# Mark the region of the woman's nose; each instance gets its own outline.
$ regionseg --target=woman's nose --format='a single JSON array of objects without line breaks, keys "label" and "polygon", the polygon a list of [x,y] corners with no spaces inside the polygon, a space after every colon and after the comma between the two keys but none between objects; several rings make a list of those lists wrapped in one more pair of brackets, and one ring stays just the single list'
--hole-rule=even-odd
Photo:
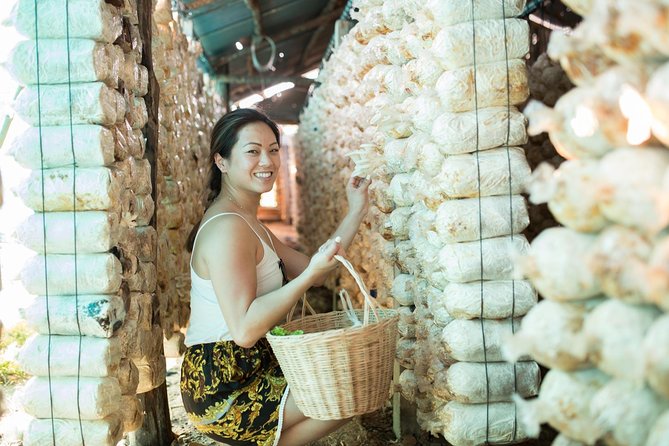
[{"label": "woman's nose", "polygon": [[260,156],[259,163],[260,165],[265,166],[269,166],[273,164],[270,156],[268,152],[263,151]]}]

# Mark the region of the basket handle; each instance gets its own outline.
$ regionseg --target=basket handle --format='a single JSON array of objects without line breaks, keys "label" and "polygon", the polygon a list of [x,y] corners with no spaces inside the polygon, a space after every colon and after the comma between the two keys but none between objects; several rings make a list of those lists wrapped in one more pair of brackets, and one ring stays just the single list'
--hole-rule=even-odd
[{"label": "basket handle", "polygon": [[[380,320],[377,310],[378,306],[377,302],[371,297],[364,283],[357,272],[349,261],[340,255],[335,255],[334,258],[344,265],[354,279],[364,297],[363,316],[363,321],[362,325],[365,326],[369,324],[369,310],[371,309],[377,322]],[[344,289],[339,295],[345,311],[349,314],[349,319],[351,314],[355,315],[352,303],[348,294]],[[302,305],[301,318],[305,318],[307,308],[312,316],[317,314],[308,302],[306,298],[305,292],[302,297]],[[292,321],[297,304],[297,302],[291,309],[286,318],[287,323]]]},{"label": "basket handle", "polygon": [[353,327],[362,326],[362,324],[359,319],[356,313],[348,292],[344,289],[341,289],[338,294],[341,301],[342,307],[348,318],[351,322]]},{"label": "basket handle", "polygon": [[[306,310],[308,309],[311,315],[316,315],[315,311],[308,302],[306,298],[306,293],[304,293],[302,297],[302,304],[301,319],[305,318],[306,314]],[[286,318],[287,323],[292,321],[295,310],[297,306],[297,302],[291,309]]]},{"label": "basket handle", "polygon": [[381,320],[380,319],[377,311],[378,305],[371,297],[364,283],[350,262],[340,255],[335,255],[334,258],[340,262],[347,269],[354,279],[364,297],[363,316],[363,326],[369,325],[369,310],[371,309],[377,321]]}]

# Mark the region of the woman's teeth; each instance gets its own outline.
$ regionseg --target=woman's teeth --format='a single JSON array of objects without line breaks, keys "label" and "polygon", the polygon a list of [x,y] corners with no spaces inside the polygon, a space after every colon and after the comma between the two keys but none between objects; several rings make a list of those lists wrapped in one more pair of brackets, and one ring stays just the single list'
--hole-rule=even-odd
[{"label": "woman's teeth", "polygon": [[253,175],[259,178],[267,178],[271,177],[272,173],[270,172],[259,172],[261,173],[256,173]]}]

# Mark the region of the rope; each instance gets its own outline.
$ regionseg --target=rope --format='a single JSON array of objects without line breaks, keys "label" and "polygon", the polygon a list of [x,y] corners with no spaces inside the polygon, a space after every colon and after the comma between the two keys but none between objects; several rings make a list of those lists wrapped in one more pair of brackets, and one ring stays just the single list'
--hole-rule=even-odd
[{"label": "rope", "polygon": [[43,234],[44,267],[45,296],[48,337],[47,362],[47,374],[48,380],[51,422],[52,440],[54,446],[56,445],[55,423],[53,409],[53,397],[51,371],[51,330],[49,304],[48,274],[47,245],[45,207],[45,186],[43,140],[42,134],[41,111],[41,94],[40,71],[39,42],[38,5],[37,7],[38,0],[34,0],[35,40],[36,67],[38,117],[38,127],[40,158],[41,194]]},{"label": "rope", "polygon": [[[56,446],[56,440],[51,369],[51,341],[52,337],[49,296],[46,209],[44,150],[42,130],[41,86],[40,75],[39,28],[39,18],[37,0],[34,0],[35,40],[36,73],[37,89],[38,121],[38,127],[40,158],[42,228],[43,232],[44,270],[45,297],[48,338],[47,361],[47,371],[49,391],[50,411],[52,442]],[[71,70],[71,58],[69,24],[69,0],[65,0],[65,13],[67,52],[70,141],[72,156],[73,189],[72,193],[73,205],[73,234],[74,264],[75,307],[79,341],[77,363],[77,409],[82,445],[85,446],[85,442],[81,415],[80,392],[82,336],[80,322],[78,292],[78,282],[76,212],[76,156],[74,146],[74,141]]]},{"label": "rope", "polygon": [[71,75],[71,57],[70,44],[69,21],[69,0],[66,0],[65,8],[66,18],[67,63],[68,69],[68,90],[69,112],[70,142],[72,157],[72,173],[73,179],[72,184],[73,226],[74,275],[75,299],[75,307],[77,326],[79,339],[78,344],[77,371],[77,412],[82,445],[85,446],[81,414],[80,391],[82,339],[79,310],[78,281],[77,244],[77,236],[76,177],[76,157],[74,145],[73,128],[72,94]]},{"label": "rope", "polygon": [[[512,244],[514,239],[513,216],[512,176],[510,150],[509,146],[510,136],[510,118],[511,110],[509,65],[507,33],[505,1],[501,1],[502,11],[504,35],[504,43],[506,70],[506,84],[507,120],[506,139],[505,144],[506,148],[508,168],[509,216],[511,238]],[[512,334],[515,334],[514,317],[515,319],[515,280],[511,280],[512,290],[512,305],[511,324]],[[517,439],[517,407],[514,402],[513,442]],[[514,384],[514,393],[517,393],[517,363],[513,362]]]},{"label": "rope", "polygon": [[471,0],[471,12],[473,60],[473,76],[476,126],[476,148],[477,178],[478,215],[479,233],[480,274],[480,321],[483,346],[484,361],[486,384],[486,437],[485,444],[489,445],[490,417],[490,388],[486,340],[484,326],[484,279],[483,272],[484,268],[483,259],[483,241],[481,183],[481,172],[480,165],[479,116],[477,78],[475,17],[475,9],[474,0]]},{"label": "rope", "polygon": [[[264,35],[258,36],[254,35],[251,42],[251,48],[252,63],[254,67],[257,71],[261,73],[274,70],[274,62],[276,54],[276,45],[273,39],[268,36]],[[257,57],[256,48],[256,41],[259,45],[264,39],[269,44],[270,50],[270,55],[268,61],[264,64],[260,64]]]}]

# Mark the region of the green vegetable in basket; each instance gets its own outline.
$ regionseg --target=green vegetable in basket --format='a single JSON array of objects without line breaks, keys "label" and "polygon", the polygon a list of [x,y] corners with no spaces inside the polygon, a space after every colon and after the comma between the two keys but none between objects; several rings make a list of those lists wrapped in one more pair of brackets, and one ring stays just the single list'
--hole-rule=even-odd
[{"label": "green vegetable in basket", "polygon": [[302,335],[305,332],[302,330],[298,330],[290,331],[280,326],[275,326],[270,332],[271,335],[278,336]]}]

